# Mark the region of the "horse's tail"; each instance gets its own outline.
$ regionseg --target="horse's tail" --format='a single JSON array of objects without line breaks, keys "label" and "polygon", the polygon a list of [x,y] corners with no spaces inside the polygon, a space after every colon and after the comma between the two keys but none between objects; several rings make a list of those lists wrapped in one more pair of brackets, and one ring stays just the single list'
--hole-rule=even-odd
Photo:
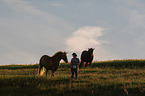
[{"label": "horse's tail", "polygon": [[39,62],[39,74],[41,77],[44,73],[44,69],[42,63],[42,56]]}]

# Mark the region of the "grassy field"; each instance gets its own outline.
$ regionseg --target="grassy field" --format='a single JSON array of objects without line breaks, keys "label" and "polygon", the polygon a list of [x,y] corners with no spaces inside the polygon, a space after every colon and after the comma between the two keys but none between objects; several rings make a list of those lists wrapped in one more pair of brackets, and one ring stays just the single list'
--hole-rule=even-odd
[{"label": "grassy field", "polygon": [[55,74],[55,78],[51,78],[51,72],[49,72],[47,78],[45,75],[41,76],[38,75],[38,64],[30,65],[6,65],[0,66],[0,96],[145,96],[145,60],[113,60],[115,61],[94,62],[91,67],[79,69],[79,78],[77,79],[71,79],[70,64],[61,64],[59,68],[56,72]]}]

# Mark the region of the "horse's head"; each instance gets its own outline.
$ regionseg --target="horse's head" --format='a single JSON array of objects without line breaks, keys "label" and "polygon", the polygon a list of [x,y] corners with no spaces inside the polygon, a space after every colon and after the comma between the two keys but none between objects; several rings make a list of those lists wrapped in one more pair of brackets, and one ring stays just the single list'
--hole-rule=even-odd
[{"label": "horse's head", "polygon": [[93,52],[95,48],[89,48],[88,51],[89,53],[93,54]]},{"label": "horse's head", "polygon": [[68,63],[67,54],[67,52],[63,52],[62,55],[62,59],[67,63]]}]

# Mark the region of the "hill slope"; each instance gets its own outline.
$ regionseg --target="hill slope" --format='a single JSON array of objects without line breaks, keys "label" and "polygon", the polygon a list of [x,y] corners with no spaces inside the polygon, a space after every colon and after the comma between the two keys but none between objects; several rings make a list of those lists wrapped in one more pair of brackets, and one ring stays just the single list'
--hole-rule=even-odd
[{"label": "hill slope", "polygon": [[46,78],[45,73],[42,77],[38,75],[38,64],[32,65],[10,65],[0,66],[0,95],[3,96],[54,96],[52,95],[59,96],[77,96],[75,95],[82,96],[128,96],[126,95],[133,96],[141,96],[145,95],[145,60],[113,60],[115,61],[94,62],[91,67],[79,69],[79,77],[76,81],[76,79],[71,79],[70,64],[61,64],[60,69],[59,67],[55,74],[55,78],[51,78],[51,70]]}]

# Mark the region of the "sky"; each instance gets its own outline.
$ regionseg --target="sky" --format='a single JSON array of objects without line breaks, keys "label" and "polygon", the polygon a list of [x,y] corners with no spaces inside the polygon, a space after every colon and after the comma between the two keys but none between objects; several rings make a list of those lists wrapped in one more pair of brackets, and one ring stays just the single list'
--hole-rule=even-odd
[{"label": "sky", "polygon": [[0,64],[34,64],[38,63],[42,55],[47,55],[51,56],[59,51],[68,51],[68,60],[70,61],[72,57],[71,55],[73,52],[77,53],[79,59],[83,50],[88,50],[88,48],[95,48],[94,53],[94,61],[99,61],[119,59],[145,59],[145,1],[143,0],[0,0]]}]

